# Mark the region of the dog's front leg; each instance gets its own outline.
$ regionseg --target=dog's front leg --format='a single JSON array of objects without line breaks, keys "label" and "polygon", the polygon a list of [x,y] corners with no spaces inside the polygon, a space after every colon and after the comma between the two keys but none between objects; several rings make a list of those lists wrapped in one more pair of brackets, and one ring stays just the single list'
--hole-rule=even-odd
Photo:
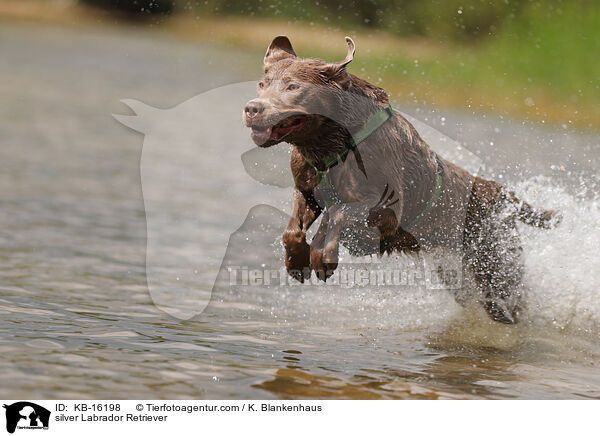
[{"label": "dog's front leg", "polygon": [[325,244],[328,234],[330,215],[329,211],[326,211],[323,216],[318,230],[311,241],[310,250],[310,264],[316,275],[321,280],[326,281],[333,273],[335,268],[330,270],[323,260],[323,256]]},{"label": "dog's front leg", "polygon": [[295,188],[293,199],[291,216],[286,229],[283,234],[282,239],[285,250],[285,263],[287,271],[292,277],[301,282],[309,278],[311,273],[310,262],[310,248],[306,241],[306,232],[310,226],[318,216],[321,211],[317,208],[310,205],[307,199],[307,194],[303,194],[299,189]]},{"label": "dog's front leg", "polygon": [[[328,270],[332,271],[337,268],[339,259],[339,247],[341,235],[344,229],[352,228],[356,230],[364,227],[369,215],[373,202],[365,201],[355,202],[335,205],[329,209],[329,217],[323,251],[323,263]],[[356,234],[363,244],[370,245],[374,244],[373,235],[377,236],[375,232],[360,231]]]},{"label": "dog's front leg", "polygon": [[[399,219],[402,203],[396,194],[389,196],[393,201],[388,200],[376,203],[372,199],[356,202],[337,205],[330,208],[328,212],[329,217],[324,233],[322,261],[323,269],[328,272],[327,279],[339,265],[339,247],[341,235],[344,229],[349,228],[359,229],[366,224],[370,227],[376,227],[378,232],[358,231],[357,235],[363,246],[379,246],[380,240],[395,235],[399,228]],[[313,260],[312,245],[311,246],[311,264]]]},{"label": "dog's front leg", "polygon": [[335,205],[329,209],[329,217],[326,235],[324,240],[323,257],[323,264],[326,270],[331,272],[330,276],[338,266],[339,256],[339,246],[341,233],[345,225],[346,213],[345,207],[341,205]]}]

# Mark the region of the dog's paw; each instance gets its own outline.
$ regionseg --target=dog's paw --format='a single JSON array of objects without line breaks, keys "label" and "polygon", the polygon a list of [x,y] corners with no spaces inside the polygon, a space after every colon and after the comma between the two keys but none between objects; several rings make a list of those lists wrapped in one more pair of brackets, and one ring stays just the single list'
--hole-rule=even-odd
[{"label": "dog's paw", "polygon": [[311,274],[310,261],[310,247],[307,243],[305,233],[301,231],[285,231],[282,238],[285,249],[285,264],[289,275],[295,279],[302,283],[307,279],[309,279]]},{"label": "dog's paw", "polygon": [[306,267],[301,269],[295,269],[292,267],[287,267],[287,271],[290,276],[301,283],[304,283],[304,281],[309,279],[311,275],[311,271],[312,272],[310,267]]},{"label": "dog's paw", "polygon": [[367,224],[371,227],[376,227],[379,231],[382,238],[392,237],[396,234],[398,227],[398,221],[395,213],[392,209],[383,207],[385,208],[375,208],[371,209],[367,218]]},{"label": "dog's paw", "polygon": [[332,276],[334,272],[337,267],[337,263],[325,263],[323,259],[323,250],[317,249],[312,249],[310,252],[310,264],[311,268],[315,271],[316,276],[322,281],[326,282],[328,278]]},{"label": "dog's paw", "polygon": [[515,324],[518,322],[518,318],[519,312],[518,308],[508,308],[500,302],[496,301],[482,301],[482,305],[492,320],[505,324]]}]

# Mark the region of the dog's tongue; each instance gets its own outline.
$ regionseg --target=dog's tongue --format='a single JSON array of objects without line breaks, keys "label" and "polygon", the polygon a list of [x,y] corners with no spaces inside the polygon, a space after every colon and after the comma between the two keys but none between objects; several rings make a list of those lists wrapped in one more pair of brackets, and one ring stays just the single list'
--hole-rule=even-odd
[{"label": "dog's tongue", "polygon": [[262,129],[257,128],[253,127],[252,129],[251,136],[252,140],[258,145],[262,145],[263,144],[269,140],[271,136],[272,130],[270,127]]}]

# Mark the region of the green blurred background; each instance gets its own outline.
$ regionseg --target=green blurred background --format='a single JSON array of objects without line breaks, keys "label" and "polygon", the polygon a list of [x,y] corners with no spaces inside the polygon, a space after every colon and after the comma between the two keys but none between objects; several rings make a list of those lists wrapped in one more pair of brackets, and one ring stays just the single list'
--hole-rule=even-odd
[{"label": "green blurred background", "polygon": [[[17,2],[64,11],[76,11],[79,16],[102,14],[100,21],[164,30],[181,37],[211,40],[216,43],[244,47],[261,56],[271,37],[284,32],[291,35],[299,55],[333,58],[343,55],[342,33],[355,37],[358,49],[356,60],[351,67],[352,71],[382,85],[394,98],[424,104],[500,113],[547,123],[592,128],[600,128],[600,2],[588,0],[560,0],[538,1],[516,0],[355,0],[344,2],[321,0],[308,2],[278,0],[71,0],[5,0],[0,9],[0,17],[10,15]],[[35,14],[31,9],[22,17],[45,19],[54,15],[47,12]]]}]

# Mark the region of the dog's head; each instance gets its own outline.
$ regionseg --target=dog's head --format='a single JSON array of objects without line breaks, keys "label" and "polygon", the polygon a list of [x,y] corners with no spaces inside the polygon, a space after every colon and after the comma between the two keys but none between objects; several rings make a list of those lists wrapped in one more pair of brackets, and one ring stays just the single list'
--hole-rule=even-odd
[{"label": "dog's head", "polygon": [[356,45],[351,38],[346,37],[347,54],[343,62],[329,63],[316,59],[304,59],[297,57],[288,38],[284,36],[278,36],[270,43],[264,58],[264,75],[257,84],[258,97],[248,102],[244,109],[243,117],[246,125],[252,129],[251,137],[258,146],[268,147],[283,141],[294,142],[313,137],[326,117],[334,119],[339,112],[343,94],[351,88],[354,77],[346,71],[346,66],[352,61]]}]

